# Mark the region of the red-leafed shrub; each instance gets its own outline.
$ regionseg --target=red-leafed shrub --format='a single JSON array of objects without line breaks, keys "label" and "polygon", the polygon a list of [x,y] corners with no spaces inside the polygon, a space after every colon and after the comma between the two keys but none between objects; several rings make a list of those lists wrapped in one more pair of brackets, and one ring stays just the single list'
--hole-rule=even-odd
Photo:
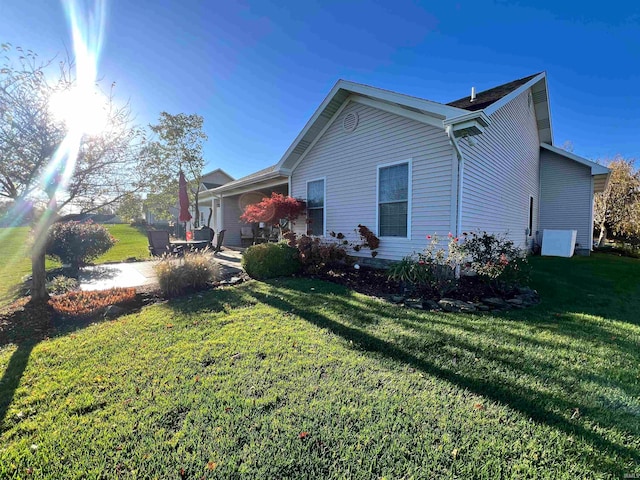
[{"label": "red-leafed shrub", "polygon": [[116,244],[116,240],[110,234],[106,228],[101,225],[91,222],[68,221],[55,223],[50,229],[48,233],[46,252],[49,256],[59,259],[62,263],[71,265],[72,269],[76,270],[81,266],[103,254]]},{"label": "red-leafed shrub", "polygon": [[76,291],[51,298],[49,303],[59,315],[76,316],[90,315],[105,307],[133,300],[136,294],[135,288],[111,288],[113,289],[98,291]]},{"label": "red-leafed shrub", "polygon": [[341,244],[350,248],[355,252],[359,252],[363,248],[368,248],[371,252],[371,256],[375,258],[378,254],[377,250],[380,245],[380,239],[367,227],[365,225],[359,224],[357,228],[353,230],[360,237],[359,241],[350,241],[346,239],[345,235],[339,232],[337,233],[333,231],[329,232],[330,236],[339,240],[341,240]]},{"label": "red-leafed shrub", "polygon": [[273,225],[282,230],[283,226],[281,222],[285,222],[285,225],[291,225],[306,209],[306,203],[302,200],[280,194],[274,192],[271,197],[265,197],[258,203],[248,205],[240,218],[243,222],[250,223],[257,223],[262,222]]},{"label": "red-leafed shrub", "polygon": [[377,254],[376,250],[380,245],[380,240],[367,226],[360,224],[358,226],[358,232],[363,242],[362,247],[370,248],[372,257],[375,257]]},{"label": "red-leafed shrub", "polygon": [[305,235],[298,236],[293,232],[288,232],[285,236],[289,246],[297,248],[301,264],[305,273],[316,274],[328,269],[337,264],[345,262],[348,258],[346,250],[342,245],[334,242],[323,240],[317,237],[312,237]]}]

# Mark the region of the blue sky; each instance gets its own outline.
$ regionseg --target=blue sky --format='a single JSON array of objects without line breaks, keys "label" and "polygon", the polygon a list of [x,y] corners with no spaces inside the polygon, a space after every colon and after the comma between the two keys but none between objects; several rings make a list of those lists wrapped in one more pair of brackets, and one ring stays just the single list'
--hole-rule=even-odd
[{"label": "blue sky", "polygon": [[[139,124],[155,123],[160,111],[197,113],[205,117],[207,170],[221,167],[236,178],[277,162],[339,77],[445,103],[466,95],[474,85],[478,91],[544,70],[548,75],[555,145],[571,141],[577,154],[596,160],[619,155],[640,159],[640,2],[621,2],[607,9],[601,2],[483,1],[436,2],[250,1],[183,1],[111,0],[107,9],[106,36],[98,71],[106,86],[116,81],[116,94],[123,102],[128,99]],[[45,59],[72,46],[63,6],[54,0],[0,0],[0,41],[32,49]]]}]

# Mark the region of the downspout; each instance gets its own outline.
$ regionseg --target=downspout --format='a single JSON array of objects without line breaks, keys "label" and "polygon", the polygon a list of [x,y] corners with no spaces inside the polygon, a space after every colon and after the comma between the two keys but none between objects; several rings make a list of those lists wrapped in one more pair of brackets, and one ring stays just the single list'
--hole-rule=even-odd
[{"label": "downspout", "polygon": [[458,159],[458,167],[456,205],[456,227],[455,236],[458,237],[462,234],[462,203],[463,187],[464,165],[464,156],[459,146],[451,125],[447,125],[446,130],[449,140],[455,151]]}]

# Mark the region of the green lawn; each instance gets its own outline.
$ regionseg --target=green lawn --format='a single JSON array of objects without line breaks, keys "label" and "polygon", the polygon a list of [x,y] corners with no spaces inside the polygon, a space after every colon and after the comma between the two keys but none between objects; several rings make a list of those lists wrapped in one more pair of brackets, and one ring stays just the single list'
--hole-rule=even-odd
[{"label": "green lawn", "polygon": [[[12,288],[18,284],[24,276],[31,272],[31,261],[29,255],[29,227],[13,227],[11,228],[0,228],[0,269],[0,306],[5,305],[13,299]],[[141,231],[128,225],[107,225],[108,230],[118,241],[114,247],[104,255],[98,258],[94,263],[101,263],[124,260],[131,257],[145,259],[149,257],[147,238]],[[53,268],[60,265],[56,261],[47,260],[47,268]]]},{"label": "green lawn", "polygon": [[437,314],[403,309],[319,281],[294,279],[248,283],[145,308],[142,312],[74,331],[67,330],[38,344],[4,345],[0,350],[0,478],[81,478],[550,478],[621,478],[625,474],[640,474],[640,348],[638,260],[605,256],[569,259],[534,258],[534,284],[544,300],[536,308],[494,315]]},{"label": "green lawn", "polygon": [[116,224],[114,225],[105,225],[113,237],[118,240],[115,246],[102,256],[94,261],[98,264],[108,262],[120,262],[129,258],[144,259],[149,259],[148,240],[146,235],[139,229],[126,224]]}]

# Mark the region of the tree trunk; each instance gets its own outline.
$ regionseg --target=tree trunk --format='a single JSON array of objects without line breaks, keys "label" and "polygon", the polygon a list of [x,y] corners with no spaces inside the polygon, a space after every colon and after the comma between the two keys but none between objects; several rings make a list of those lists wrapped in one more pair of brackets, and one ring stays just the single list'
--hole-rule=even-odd
[{"label": "tree trunk", "polygon": [[31,303],[47,303],[49,296],[46,287],[46,273],[45,266],[46,244],[48,232],[56,217],[57,207],[55,198],[51,198],[45,210],[39,219],[35,220],[35,224],[33,230],[33,236],[34,238],[31,255],[32,263],[32,274]]},{"label": "tree trunk", "polygon": [[31,258],[32,262],[32,276],[31,299],[31,303],[45,303],[49,298],[46,286],[45,253],[44,248],[38,248],[34,245]]},{"label": "tree trunk", "polygon": [[601,223],[599,227],[600,231],[598,241],[598,246],[599,248],[603,246],[607,238],[607,233],[605,223],[603,223],[605,222]]},{"label": "tree trunk", "polygon": [[199,193],[197,190],[194,195],[195,218],[194,225],[195,229],[200,227],[200,218],[198,200],[199,202]]}]

